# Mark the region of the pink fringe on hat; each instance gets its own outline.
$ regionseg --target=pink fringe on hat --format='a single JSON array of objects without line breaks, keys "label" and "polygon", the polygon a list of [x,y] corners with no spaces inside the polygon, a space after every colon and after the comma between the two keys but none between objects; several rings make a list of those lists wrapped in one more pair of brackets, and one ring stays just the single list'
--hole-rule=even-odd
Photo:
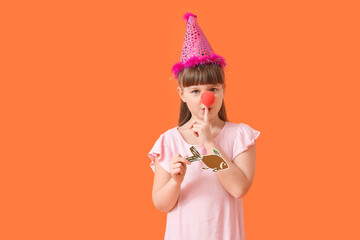
[{"label": "pink fringe on hat", "polygon": [[197,16],[189,12],[184,15],[183,19],[187,21],[187,27],[180,61],[172,66],[172,71],[177,78],[180,71],[186,68],[190,68],[200,64],[207,64],[214,63],[222,67],[226,67],[226,63],[224,58],[214,53],[214,52],[205,36],[202,31],[196,20]]},{"label": "pink fringe on hat", "polygon": [[189,17],[192,16],[196,18],[197,18],[197,16],[189,12],[186,12],[184,15],[183,20],[188,20]]}]

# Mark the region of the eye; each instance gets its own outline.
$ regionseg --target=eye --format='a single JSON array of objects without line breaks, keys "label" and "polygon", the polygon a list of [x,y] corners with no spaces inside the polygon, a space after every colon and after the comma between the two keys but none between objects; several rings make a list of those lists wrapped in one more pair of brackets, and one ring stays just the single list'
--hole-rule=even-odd
[{"label": "eye", "polygon": [[198,90],[194,90],[190,93],[198,93],[200,91]]},{"label": "eye", "polygon": [[212,88],[212,89],[210,90],[214,92],[218,90],[216,88]]}]

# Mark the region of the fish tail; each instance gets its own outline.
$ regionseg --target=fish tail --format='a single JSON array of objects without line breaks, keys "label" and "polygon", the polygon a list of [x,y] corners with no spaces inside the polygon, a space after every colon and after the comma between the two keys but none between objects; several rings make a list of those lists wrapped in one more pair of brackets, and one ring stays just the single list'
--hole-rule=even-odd
[{"label": "fish tail", "polygon": [[190,149],[190,150],[193,154],[195,156],[198,158],[201,158],[201,155],[193,145]]}]

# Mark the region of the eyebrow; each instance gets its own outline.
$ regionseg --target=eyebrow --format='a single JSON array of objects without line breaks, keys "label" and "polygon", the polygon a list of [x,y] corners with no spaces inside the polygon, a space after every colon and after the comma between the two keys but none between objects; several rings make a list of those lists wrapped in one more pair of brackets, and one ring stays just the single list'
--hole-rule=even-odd
[{"label": "eyebrow", "polygon": [[[197,88],[200,86],[190,86],[189,89],[192,89]],[[214,84],[210,85],[210,87],[213,87],[218,85],[220,84]]]}]

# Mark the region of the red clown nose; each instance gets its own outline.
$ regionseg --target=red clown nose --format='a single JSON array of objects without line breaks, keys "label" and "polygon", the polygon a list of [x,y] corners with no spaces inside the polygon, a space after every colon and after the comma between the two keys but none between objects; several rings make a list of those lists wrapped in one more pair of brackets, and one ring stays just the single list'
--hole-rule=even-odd
[{"label": "red clown nose", "polygon": [[215,94],[214,96],[213,92],[209,91],[205,91],[201,96],[201,101],[204,105],[208,107],[212,105],[215,101]]}]

